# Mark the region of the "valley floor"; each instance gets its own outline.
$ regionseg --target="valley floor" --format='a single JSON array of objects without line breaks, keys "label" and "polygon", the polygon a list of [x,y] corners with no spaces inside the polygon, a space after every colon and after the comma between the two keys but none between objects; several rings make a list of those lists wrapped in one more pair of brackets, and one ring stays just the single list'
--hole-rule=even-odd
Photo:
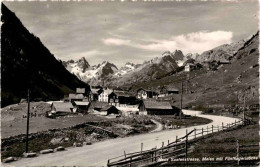
[{"label": "valley floor", "polygon": [[[180,120],[168,115],[162,116],[142,116],[134,115],[126,117],[113,118],[104,116],[99,116],[92,114],[87,115],[76,115],[68,117],[62,117],[55,119],[46,118],[45,116],[30,118],[30,133],[36,134],[35,133],[41,134],[32,138],[29,142],[29,150],[37,152],[44,149],[53,148],[60,146],[69,147],[73,145],[73,143],[78,142],[91,144],[97,142],[106,140],[113,137],[109,136],[109,135],[97,132],[94,129],[84,125],[78,128],[73,126],[86,123],[100,127],[111,132],[117,136],[121,137],[125,137],[154,131],[158,132],[164,129],[168,129],[167,126],[171,125],[172,129],[176,129],[198,125],[207,124],[211,122],[209,119],[197,117],[191,117]],[[26,113],[26,103],[21,105],[12,105],[11,107],[7,107],[8,111],[3,114],[6,119],[2,121],[2,133],[1,131],[2,138],[2,159],[11,156],[20,157],[24,151],[25,147],[25,142],[24,138],[26,130],[26,118],[21,117],[22,113]],[[42,103],[32,103],[32,108],[39,108],[39,106],[44,106]],[[5,140],[9,136],[14,136],[15,142],[10,142]],[[43,113],[47,109],[37,111]],[[64,142],[63,138],[68,138],[68,141]],[[69,127],[75,127],[73,128],[67,128]]]}]

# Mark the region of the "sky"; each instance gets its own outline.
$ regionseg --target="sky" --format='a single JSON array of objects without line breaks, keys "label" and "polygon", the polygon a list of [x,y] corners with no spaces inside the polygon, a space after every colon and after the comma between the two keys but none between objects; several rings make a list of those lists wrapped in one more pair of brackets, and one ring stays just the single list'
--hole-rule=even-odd
[{"label": "sky", "polygon": [[29,31],[40,38],[44,45],[53,53],[56,58],[63,60],[76,60],[84,56],[91,66],[105,61],[109,61],[119,67],[123,66],[126,62],[141,63],[156,57],[161,57],[163,52],[168,51],[182,50],[183,54],[192,53],[201,53],[223,44],[235,42],[249,37],[257,32],[258,28],[258,0],[254,1],[241,1],[237,2],[221,1],[210,1],[204,2],[200,1],[164,2],[3,2],[7,7],[15,13]]}]

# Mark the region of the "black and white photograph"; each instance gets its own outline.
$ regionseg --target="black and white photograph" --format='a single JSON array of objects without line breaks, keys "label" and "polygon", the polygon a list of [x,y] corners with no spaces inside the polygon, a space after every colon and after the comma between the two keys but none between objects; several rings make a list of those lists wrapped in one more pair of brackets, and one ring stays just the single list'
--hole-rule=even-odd
[{"label": "black and white photograph", "polygon": [[198,167],[231,167],[235,166],[256,167],[260,165],[259,128],[259,6],[259,0],[42,0],[2,0],[1,6],[1,166],[7,167],[149,167],[159,166]]}]

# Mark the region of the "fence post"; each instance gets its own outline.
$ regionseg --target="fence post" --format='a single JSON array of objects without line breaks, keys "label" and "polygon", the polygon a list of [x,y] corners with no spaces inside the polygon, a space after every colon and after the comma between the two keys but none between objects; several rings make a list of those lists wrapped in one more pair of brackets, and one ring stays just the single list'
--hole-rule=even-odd
[{"label": "fence post", "polygon": [[111,166],[108,164],[110,164],[110,160],[108,158],[107,167]]},{"label": "fence post", "polygon": [[187,145],[188,139],[186,135],[185,146],[185,164],[187,164],[187,148],[188,146]]},{"label": "fence post", "polygon": [[224,130],[224,123],[222,121],[222,130]]},{"label": "fence post", "polygon": [[203,126],[202,128],[202,137],[203,135]]},{"label": "fence post", "polygon": [[194,128],[194,137],[196,140],[196,128]]},{"label": "fence post", "polygon": [[188,141],[188,134],[187,136],[188,132],[188,129],[186,129],[186,138]]},{"label": "fence post", "polygon": [[126,159],[126,153],[124,149],[124,154]]},{"label": "fence post", "polygon": [[130,159],[130,165],[129,166],[131,167],[132,161],[132,156]]},{"label": "fence post", "polygon": [[239,158],[239,150],[240,152],[239,147],[239,141],[237,139],[237,154],[238,162],[237,162],[239,166],[240,161]]},{"label": "fence post", "polygon": [[[166,146],[169,146],[169,139],[168,141],[168,145]],[[169,147],[167,149],[169,152]]]},{"label": "fence post", "polygon": [[235,121],[235,127],[236,125],[236,119]]},{"label": "fence post", "polygon": [[178,141],[178,136],[176,136],[176,145]]},{"label": "fence post", "polygon": [[208,125],[207,127],[207,135],[208,133]]},{"label": "fence post", "polygon": [[219,131],[219,124],[218,126],[218,133]]},{"label": "fence post", "polygon": [[143,150],[143,143],[141,143],[141,154]]},{"label": "fence post", "polygon": [[214,132],[213,127],[213,123],[212,126],[212,134]]}]

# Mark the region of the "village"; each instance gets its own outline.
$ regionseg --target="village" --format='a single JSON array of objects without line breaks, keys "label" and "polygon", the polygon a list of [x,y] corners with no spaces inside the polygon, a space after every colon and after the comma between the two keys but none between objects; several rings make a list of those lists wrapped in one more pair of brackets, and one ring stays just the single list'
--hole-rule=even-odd
[{"label": "village", "polygon": [[180,108],[174,105],[175,100],[171,95],[175,94],[179,94],[179,90],[175,88],[168,88],[164,86],[157,92],[141,88],[137,90],[136,94],[126,91],[118,89],[111,89],[107,87],[96,86],[92,86],[89,92],[86,91],[86,88],[77,88],[75,93],[71,93],[65,96],[61,101],[57,101],[51,102],[51,110],[45,114],[50,118],[54,118],[58,116],[63,116],[67,115],[80,113],[85,114],[91,113],[104,116],[110,116],[114,115],[116,117],[122,116],[137,115],[174,115],[176,118],[180,116]]}]

